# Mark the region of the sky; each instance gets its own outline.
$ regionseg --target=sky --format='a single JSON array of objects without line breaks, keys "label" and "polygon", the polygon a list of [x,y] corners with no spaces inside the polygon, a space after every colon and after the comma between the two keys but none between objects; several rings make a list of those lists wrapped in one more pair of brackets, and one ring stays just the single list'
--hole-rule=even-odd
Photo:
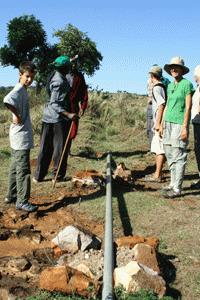
[{"label": "sky", "polygon": [[[82,31],[87,33],[90,38],[96,43],[98,50],[103,54],[103,60],[100,68],[93,77],[86,78],[88,84],[95,88],[103,89],[105,91],[114,92],[118,90],[142,94],[146,94],[146,83],[148,76],[148,72],[152,65],[156,63],[162,67],[174,56],[181,56],[191,71],[185,76],[194,83],[193,78],[193,73],[194,67],[200,63],[200,44],[199,40],[200,32],[200,1],[170,0],[164,1],[156,0],[152,1],[116,0],[103,0],[99,1],[89,0],[78,0],[74,1],[62,0],[25,0],[1,0],[0,25],[0,47],[7,43],[7,23],[15,17],[32,14],[41,21],[48,37],[48,42],[53,43],[59,42],[57,38],[53,37],[53,33],[59,29],[63,29],[66,25],[70,23],[77,27]],[[18,71],[12,67],[4,67],[0,66],[0,86],[8,86],[13,85],[17,82]],[[169,77],[164,71],[164,76]]]}]

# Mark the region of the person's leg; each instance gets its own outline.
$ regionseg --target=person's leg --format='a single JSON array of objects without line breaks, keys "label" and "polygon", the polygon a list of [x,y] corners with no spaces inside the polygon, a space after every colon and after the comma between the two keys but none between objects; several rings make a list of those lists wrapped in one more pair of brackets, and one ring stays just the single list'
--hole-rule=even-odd
[{"label": "person's leg", "polygon": [[200,174],[200,124],[193,124],[194,138],[194,148],[197,164],[198,170],[199,176]]},{"label": "person's leg", "polygon": [[170,182],[169,186],[172,188],[174,187],[176,180],[176,171],[173,155],[173,147],[169,144],[165,144],[164,147],[164,149],[168,165],[170,172]]},{"label": "person's leg", "polygon": [[5,200],[5,202],[9,203],[14,202],[16,201],[17,197],[17,193],[16,176],[16,163],[14,153],[16,151],[12,150],[11,151],[11,158],[9,174],[8,187],[8,191]]},{"label": "person's leg", "polygon": [[176,160],[175,164],[176,172],[176,179],[174,187],[174,190],[178,192],[178,191],[181,192],[183,180],[184,178],[185,168],[187,160],[187,153],[186,148],[175,148],[173,152],[174,154],[174,160]]},{"label": "person's leg", "polygon": [[[54,127],[54,137],[53,141],[54,149],[53,157],[54,167],[54,174],[55,176],[59,165],[59,164],[62,154],[65,144],[69,131],[71,123],[72,122],[66,121],[61,121],[63,122],[56,123]],[[69,145],[72,143],[69,143],[65,151],[60,168],[58,176],[58,178],[64,178],[66,173],[67,166],[67,162],[69,150]]]},{"label": "person's leg", "polygon": [[156,167],[155,176],[154,174],[155,178],[161,178],[162,174],[162,169],[165,162],[165,155],[163,154],[159,154],[161,155],[156,155]]},{"label": "person's leg", "polygon": [[153,120],[152,105],[153,104],[148,104],[147,107],[147,116],[146,114],[147,120],[147,136],[150,148],[151,146],[151,144],[153,136],[153,130],[152,132],[153,123],[152,125]]},{"label": "person's leg", "polygon": [[27,203],[30,197],[30,191],[31,187],[30,176],[31,173],[30,168],[30,150],[16,150],[15,152],[16,166],[16,172],[17,192],[17,204]]},{"label": "person's leg", "polygon": [[17,196],[16,209],[20,210],[24,210],[28,212],[33,212],[37,210],[37,206],[33,205],[28,201],[30,197],[31,184],[30,175],[31,174],[30,167],[30,150],[16,150],[15,152],[16,166],[16,174],[17,192]]},{"label": "person's leg", "polygon": [[47,175],[49,166],[51,162],[53,151],[53,124],[42,123],[42,130],[40,144],[40,148],[38,157],[37,162],[37,166],[35,171],[34,178],[38,181],[42,181],[45,176]]}]

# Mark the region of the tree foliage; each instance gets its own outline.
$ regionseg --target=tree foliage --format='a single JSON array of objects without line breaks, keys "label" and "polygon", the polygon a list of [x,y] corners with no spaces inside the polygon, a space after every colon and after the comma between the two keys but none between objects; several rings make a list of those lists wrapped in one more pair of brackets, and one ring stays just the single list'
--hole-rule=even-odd
[{"label": "tree foliage", "polygon": [[100,69],[100,64],[103,58],[101,54],[97,49],[95,42],[90,39],[87,34],[87,33],[82,32],[77,28],[74,26],[70,24],[69,24],[63,29],[59,30],[54,33],[55,36],[59,38],[58,48],[61,54],[63,54],[67,55],[71,57],[75,56],[77,53],[79,56],[79,66],[80,70],[90,76],[94,74],[96,70]]},{"label": "tree foliage", "polygon": [[17,17],[13,19],[8,23],[7,28],[8,33],[7,36],[7,44],[0,48],[0,61],[3,66],[7,66],[11,65],[17,68],[22,61],[28,60],[32,61],[36,64],[37,70],[36,82],[38,87],[44,86],[48,72],[48,64],[58,56],[56,45],[51,46],[47,42],[46,33],[40,20],[36,19],[33,15],[22,15],[24,16]]}]

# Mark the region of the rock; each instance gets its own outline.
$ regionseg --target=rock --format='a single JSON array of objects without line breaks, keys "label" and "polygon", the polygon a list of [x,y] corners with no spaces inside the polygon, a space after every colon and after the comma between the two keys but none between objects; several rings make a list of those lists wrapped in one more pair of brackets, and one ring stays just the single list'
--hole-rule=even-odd
[{"label": "rock", "polygon": [[134,235],[136,236],[127,236],[121,237],[117,239],[116,239],[115,243],[116,243],[118,247],[127,247],[132,248],[137,244],[144,243],[148,245],[149,245],[155,249],[157,249],[157,248],[159,244],[159,240],[155,237],[147,237],[147,238],[140,236]]},{"label": "rock", "polygon": [[94,279],[94,275],[93,274],[88,266],[82,263],[80,264],[76,267],[76,269],[84,274],[89,277],[93,279]]},{"label": "rock", "polygon": [[157,275],[151,275],[147,273],[142,269],[137,273],[137,274],[133,276],[129,286],[129,292],[134,292],[138,291],[143,288],[143,289],[152,290],[157,294],[158,294],[159,298],[161,298],[165,295],[166,291],[166,284],[164,280],[161,276]]},{"label": "rock", "polygon": [[9,300],[9,291],[8,290],[4,288],[0,288],[0,300]]},{"label": "rock", "polygon": [[160,272],[156,255],[156,253],[155,249],[150,246],[146,244],[138,244],[133,248],[134,258],[138,263],[146,266],[159,274]]},{"label": "rock", "polygon": [[[86,252],[78,251],[76,254],[72,255],[70,253],[66,253],[59,258],[57,262],[57,264],[63,266],[63,265],[68,266],[74,269],[79,270],[86,274],[88,276],[95,279],[96,281],[100,281],[102,279],[103,275],[103,263],[104,265],[103,251],[101,250],[94,250],[91,252],[90,250],[90,255],[89,255],[87,250]],[[83,264],[86,267],[83,269],[79,269]],[[85,259],[85,257],[87,253],[87,257]]]},{"label": "rock", "polygon": [[21,272],[25,271],[29,269],[30,269],[31,265],[31,264],[26,258],[18,257],[20,258],[11,259],[8,263],[8,268],[12,270],[12,271]]},{"label": "rock", "polygon": [[121,182],[122,181],[129,183],[133,183],[134,179],[133,178],[133,172],[129,169],[127,168],[123,162],[122,161],[119,165],[118,163],[116,170],[114,171],[113,178],[116,180]]},{"label": "rock", "polygon": [[[62,249],[58,246],[56,245],[52,242],[51,243],[51,248],[53,249],[54,253],[54,254],[56,257],[60,257],[63,253]],[[75,252],[71,251],[71,253],[75,253],[77,251],[75,247]]]},{"label": "rock", "polygon": [[60,266],[58,267],[50,267],[42,271],[40,275],[40,288],[43,289],[50,291],[59,291],[67,294],[68,290],[67,286],[69,281],[69,277],[65,266]]},{"label": "rock", "polygon": [[43,238],[41,234],[41,231],[35,230],[34,229],[33,225],[26,225],[24,226],[18,230],[17,229],[16,235],[18,238],[22,238],[22,237],[27,239],[28,240],[37,244],[40,244]]},{"label": "rock", "polygon": [[40,288],[43,289],[50,291],[57,291],[68,294],[74,294],[72,293],[78,294],[84,296],[89,296],[89,286],[93,286],[95,291],[97,292],[99,285],[96,283],[90,278],[81,272],[66,266],[59,266],[57,267],[50,267],[44,270],[40,275]]},{"label": "rock", "polygon": [[93,186],[95,187],[100,186],[102,185],[104,181],[104,177],[103,174],[98,172],[94,170],[89,170],[85,171],[82,171],[76,172],[72,178],[72,182],[76,183],[75,184],[75,185],[82,186]]},{"label": "rock", "polygon": [[12,231],[3,229],[0,229],[0,240],[5,240],[9,239],[12,234]]},{"label": "rock", "polygon": [[41,273],[40,272],[40,270],[41,268],[37,260],[34,260],[30,263],[32,263],[32,265],[30,269],[29,270],[29,274],[33,275]]},{"label": "rock", "polygon": [[132,279],[132,276],[138,273],[141,268],[140,267],[136,261],[129,262],[126,266],[115,268],[114,273],[114,279],[115,285],[116,287],[122,285],[126,290],[127,291],[129,290],[129,286]]},{"label": "rock", "polygon": [[80,248],[81,251],[89,250],[88,249],[92,248],[96,249],[100,248],[101,244],[101,241],[96,237],[83,232],[77,228],[73,226],[67,226],[61,231],[59,233],[52,241],[53,245],[54,245],[58,246],[61,250],[73,253],[77,252]]},{"label": "rock", "polygon": [[116,268],[114,271],[114,283],[115,287],[120,286],[122,285],[125,289],[127,291],[133,293],[138,291],[141,289],[148,289],[152,290],[157,294],[158,294],[160,298],[164,296],[166,291],[166,284],[164,280],[161,276],[157,275],[153,275],[148,273],[143,269],[141,265],[134,261],[132,262],[131,262],[125,266],[120,268]]}]

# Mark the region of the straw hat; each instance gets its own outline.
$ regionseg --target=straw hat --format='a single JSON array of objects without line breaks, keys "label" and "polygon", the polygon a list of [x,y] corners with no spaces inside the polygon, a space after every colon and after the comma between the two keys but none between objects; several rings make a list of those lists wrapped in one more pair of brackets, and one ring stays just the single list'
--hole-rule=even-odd
[{"label": "straw hat", "polygon": [[195,76],[199,78],[200,78],[200,65],[197,65],[194,70],[194,76]]},{"label": "straw hat", "polygon": [[162,68],[157,65],[153,65],[155,66],[152,66],[149,72],[151,74],[158,76],[159,78],[162,77]]},{"label": "straw hat", "polygon": [[189,68],[185,66],[184,60],[180,57],[173,57],[170,62],[170,63],[165,65],[164,68],[165,71],[170,75],[171,75],[170,69],[174,66],[178,66],[182,68],[183,70],[183,75],[187,74],[189,72]]}]

